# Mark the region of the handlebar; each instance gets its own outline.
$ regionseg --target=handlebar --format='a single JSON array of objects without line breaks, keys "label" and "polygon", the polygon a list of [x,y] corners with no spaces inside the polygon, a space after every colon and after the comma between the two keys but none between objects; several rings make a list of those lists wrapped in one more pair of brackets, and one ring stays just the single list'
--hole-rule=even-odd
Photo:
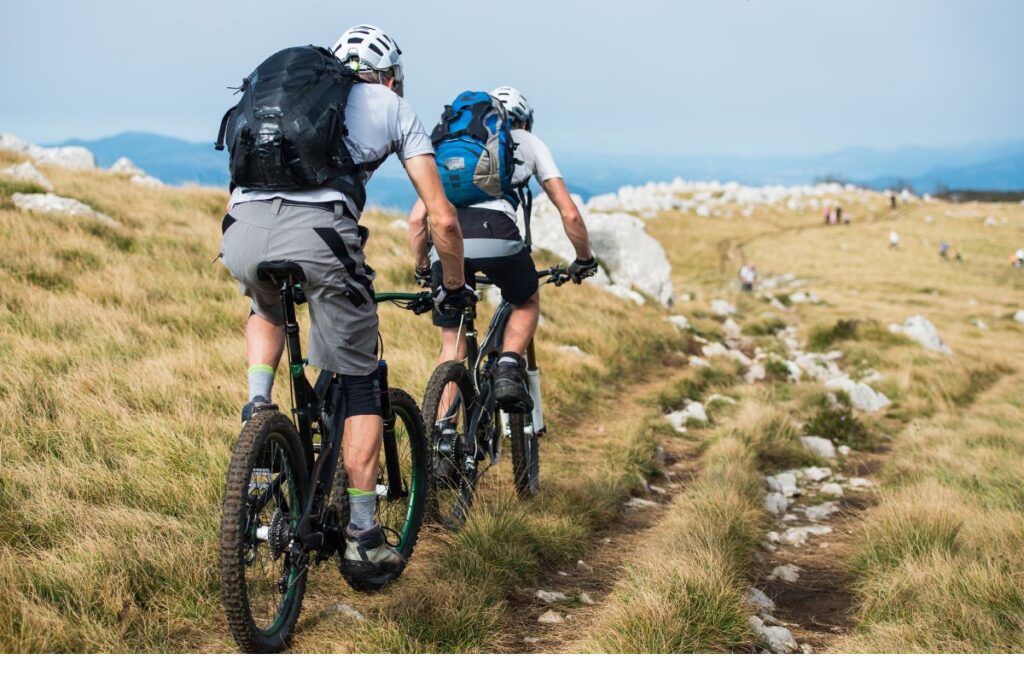
[{"label": "handlebar", "polygon": [[427,291],[422,291],[417,293],[395,292],[385,292],[375,293],[374,298],[377,303],[389,302],[393,303],[400,308],[411,311],[417,315],[420,315],[429,311],[433,308],[433,300],[431,292]]},{"label": "handlebar", "polygon": [[[558,288],[570,280],[566,268],[563,264],[558,264],[547,269],[536,271],[536,275],[539,280],[547,279],[541,284],[553,284]],[[487,276],[480,275],[475,278],[478,285],[492,285],[494,284]]]}]

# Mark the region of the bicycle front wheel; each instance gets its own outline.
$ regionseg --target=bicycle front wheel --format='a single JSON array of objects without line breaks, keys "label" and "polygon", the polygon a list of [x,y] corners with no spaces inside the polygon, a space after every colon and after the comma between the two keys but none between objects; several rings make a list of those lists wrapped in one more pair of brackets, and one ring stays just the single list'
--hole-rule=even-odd
[{"label": "bicycle front wheel", "polygon": [[476,441],[474,435],[468,434],[470,419],[476,407],[476,394],[466,367],[461,362],[447,361],[437,367],[429,380],[423,402],[424,425],[433,472],[432,483],[431,518],[449,528],[457,528],[463,525],[472,504],[477,471],[475,455]]},{"label": "bicycle front wheel", "polygon": [[223,501],[220,540],[221,591],[229,628],[240,649],[252,653],[279,652],[288,646],[300,611],[306,583],[306,556],[295,557],[289,549],[292,531],[297,528],[307,496],[305,468],[299,436],[292,422],[274,409],[255,413],[243,429],[232,453]]},{"label": "bicycle front wheel", "polygon": [[531,498],[537,495],[539,488],[539,440],[534,431],[531,414],[509,414],[509,423],[512,467],[515,486],[519,498]]}]

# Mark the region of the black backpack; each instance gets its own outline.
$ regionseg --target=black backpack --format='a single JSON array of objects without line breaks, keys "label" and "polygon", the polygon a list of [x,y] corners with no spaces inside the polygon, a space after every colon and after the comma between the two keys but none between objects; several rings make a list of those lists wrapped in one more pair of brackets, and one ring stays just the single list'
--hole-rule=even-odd
[{"label": "black backpack", "polygon": [[264,190],[294,191],[329,186],[343,192],[360,206],[365,202],[365,193],[358,166],[354,163],[345,143],[345,106],[357,76],[328,50],[310,45],[285,49],[266,59],[242,82],[240,102],[226,112],[222,120],[215,148],[222,151],[227,141],[232,186]]}]

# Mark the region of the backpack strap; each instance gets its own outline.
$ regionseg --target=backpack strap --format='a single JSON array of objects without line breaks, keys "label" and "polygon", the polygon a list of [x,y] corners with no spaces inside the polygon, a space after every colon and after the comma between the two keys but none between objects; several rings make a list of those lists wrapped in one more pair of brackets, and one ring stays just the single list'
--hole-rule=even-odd
[{"label": "backpack strap", "polygon": [[221,122],[215,146],[215,150],[222,151],[225,146],[224,144],[226,131],[231,114],[235,111],[235,107],[230,107],[225,113]]},{"label": "backpack strap", "polygon": [[524,233],[525,241],[528,251],[532,252],[531,218],[533,195],[528,183],[516,189],[517,196],[523,208],[524,220]]}]

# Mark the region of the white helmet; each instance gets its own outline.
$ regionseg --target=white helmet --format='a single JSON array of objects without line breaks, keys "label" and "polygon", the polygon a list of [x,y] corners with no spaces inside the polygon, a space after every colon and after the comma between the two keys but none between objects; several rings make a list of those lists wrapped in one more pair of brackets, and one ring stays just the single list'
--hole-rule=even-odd
[{"label": "white helmet", "polygon": [[380,28],[366,24],[355,26],[344,32],[332,46],[332,52],[344,63],[358,73],[367,70],[375,72],[377,79],[394,77],[395,81],[395,91],[400,97],[403,93],[403,81],[404,77],[401,61],[401,51],[396,42],[385,34]]},{"label": "white helmet", "polygon": [[503,86],[492,90],[491,96],[501,101],[510,117],[514,120],[523,123],[528,131],[532,129],[534,112],[528,103],[524,95],[516,88],[509,86]]}]

